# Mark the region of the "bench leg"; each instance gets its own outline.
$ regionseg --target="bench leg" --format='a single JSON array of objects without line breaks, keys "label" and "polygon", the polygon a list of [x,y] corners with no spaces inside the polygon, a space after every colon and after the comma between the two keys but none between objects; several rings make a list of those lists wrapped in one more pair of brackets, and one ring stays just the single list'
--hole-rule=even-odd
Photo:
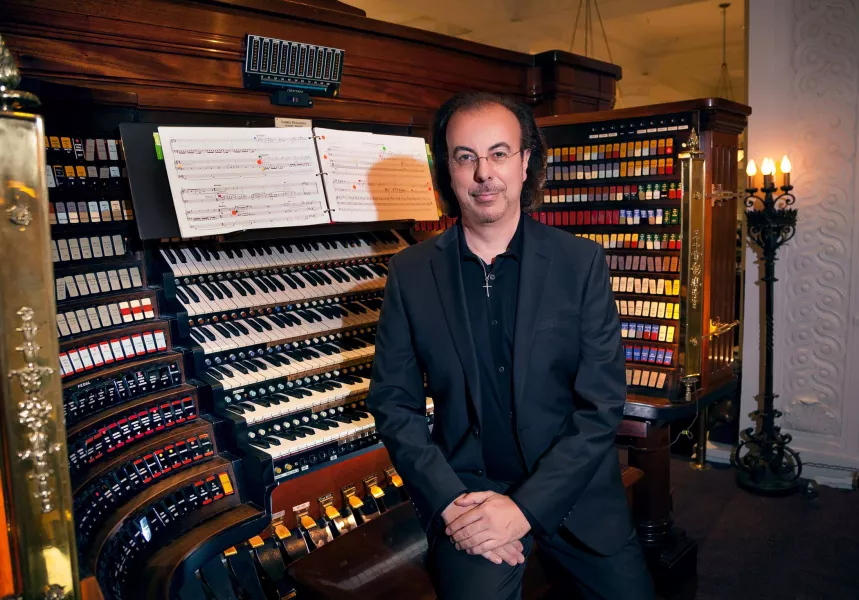
[{"label": "bench leg", "polygon": [[645,436],[635,438],[629,449],[628,464],[644,472],[644,478],[636,487],[633,493],[633,517],[647,562],[659,596],[665,598],[679,598],[688,597],[690,585],[693,589],[697,566],[697,544],[673,525],[670,485],[670,438],[668,425],[656,426],[648,423]]}]

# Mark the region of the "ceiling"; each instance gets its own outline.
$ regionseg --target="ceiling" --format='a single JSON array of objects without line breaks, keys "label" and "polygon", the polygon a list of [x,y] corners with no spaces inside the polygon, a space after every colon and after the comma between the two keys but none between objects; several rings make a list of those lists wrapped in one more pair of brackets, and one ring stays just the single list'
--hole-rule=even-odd
[{"label": "ceiling", "polygon": [[[365,10],[368,17],[527,53],[556,49],[565,50],[615,63],[624,69],[619,87],[618,108],[710,96],[714,95],[718,86],[722,61],[722,21],[719,0],[345,0],[349,4]],[[733,0],[727,11],[727,63],[734,101],[745,100],[745,0]],[[587,53],[585,47],[587,4],[592,16]],[[605,31],[604,38],[595,6],[599,9]],[[572,42],[578,12],[579,19],[574,48]]]}]

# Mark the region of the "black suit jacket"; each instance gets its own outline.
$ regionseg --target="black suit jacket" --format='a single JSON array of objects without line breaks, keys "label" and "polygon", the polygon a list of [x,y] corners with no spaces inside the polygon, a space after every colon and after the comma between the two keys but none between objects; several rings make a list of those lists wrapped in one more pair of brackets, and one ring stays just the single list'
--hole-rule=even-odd
[{"label": "black suit jacket", "polygon": [[[618,319],[603,249],[592,242],[526,218],[515,329],[513,371],[516,434],[529,476],[510,493],[536,523],[536,529],[552,534],[563,526],[598,553],[611,554],[623,547],[632,530],[614,442],[626,396],[625,365]],[[408,489],[423,527],[427,530],[449,501],[482,471],[480,379],[462,283],[457,226],[437,238],[409,247],[392,258],[376,339],[375,361],[367,404],[376,421],[376,427]],[[431,434],[425,420],[425,395],[434,398],[435,423]]]}]

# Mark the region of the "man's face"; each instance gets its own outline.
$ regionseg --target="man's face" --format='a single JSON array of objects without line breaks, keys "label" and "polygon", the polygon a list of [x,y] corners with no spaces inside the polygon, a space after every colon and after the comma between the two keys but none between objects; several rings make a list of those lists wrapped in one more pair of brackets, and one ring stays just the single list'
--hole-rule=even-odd
[{"label": "man's face", "polygon": [[521,129],[517,118],[509,109],[496,104],[491,104],[472,110],[458,111],[449,121],[446,138],[452,186],[455,193],[464,219],[472,223],[494,223],[503,218],[518,213],[523,183],[526,179],[530,150],[521,151]]}]

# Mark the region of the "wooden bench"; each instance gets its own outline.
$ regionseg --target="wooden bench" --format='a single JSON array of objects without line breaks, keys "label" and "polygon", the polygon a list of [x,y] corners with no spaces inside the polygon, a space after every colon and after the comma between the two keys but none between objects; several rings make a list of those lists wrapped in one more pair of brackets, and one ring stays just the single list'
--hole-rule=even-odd
[{"label": "wooden bench", "polygon": [[[403,504],[334,541],[298,561],[288,569],[299,596],[303,599],[350,600],[434,600],[436,597],[426,568],[427,542],[411,504]],[[571,587],[557,579],[564,576],[537,550],[529,557],[524,578],[524,596],[527,600],[550,599],[554,589],[563,591],[563,598],[571,598]],[[634,485],[644,477],[640,470],[622,465],[622,476],[628,500],[631,506]]]}]

